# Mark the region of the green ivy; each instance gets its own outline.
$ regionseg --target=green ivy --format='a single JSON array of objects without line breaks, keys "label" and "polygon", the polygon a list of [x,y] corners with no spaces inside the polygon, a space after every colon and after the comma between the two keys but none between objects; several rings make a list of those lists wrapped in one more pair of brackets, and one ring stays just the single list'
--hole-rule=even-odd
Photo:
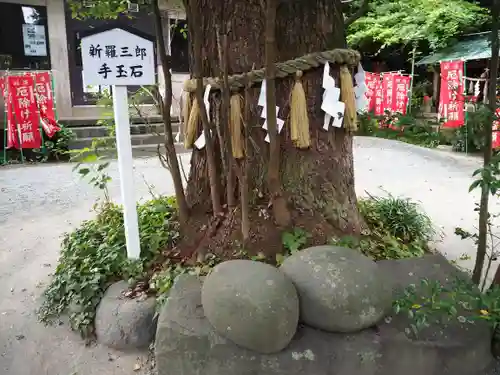
[{"label": "green ivy", "polygon": [[47,159],[53,159],[58,160],[67,159],[69,150],[70,143],[75,137],[75,133],[69,128],[59,123],[60,130],[56,132],[52,139],[48,139],[44,142],[46,149]]},{"label": "green ivy", "polygon": [[393,305],[395,314],[406,314],[411,322],[405,333],[412,338],[417,339],[421,330],[434,324],[441,325],[454,320],[462,324],[472,324],[480,320],[487,321],[495,329],[500,322],[500,289],[496,286],[482,293],[470,280],[457,277],[446,285],[434,280],[422,279],[419,286],[411,285],[403,291],[399,298],[394,301]]},{"label": "green ivy", "polygon": [[85,337],[91,337],[94,330],[93,326],[96,308],[108,286],[117,280],[127,280],[131,283],[143,279],[162,249],[176,241],[179,237],[178,226],[175,215],[175,200],[163,197],[138,205],[138,215],[141,250],[141,259],[133,262],[127,258],[126,250],[122,207],[108,202],[100,206],[96,218],[84,222],[73,232],[65,234],[61,246],[61,255],[51,283],[45,290],[43,303],[38,312],[39,319],[46,324],[53,322],[68,312],[71,327]]}]

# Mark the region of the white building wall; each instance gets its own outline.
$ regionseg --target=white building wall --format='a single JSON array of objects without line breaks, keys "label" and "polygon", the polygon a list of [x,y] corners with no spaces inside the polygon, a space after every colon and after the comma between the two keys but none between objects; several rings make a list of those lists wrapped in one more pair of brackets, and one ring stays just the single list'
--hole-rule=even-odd
[{"label": "white building wall", "polygon": [[[101,117],[103,112],[110,112],[104,108],[93,105],[72,106],[71,91],[68,56],[68,43],[66,29],[66,21],[64,4],[63,0],[0,0],[4,2],[47,7],[48,27],[48,40],[50,52],[51,66],[55,80],[55,88],[57,111],[59,118],[63,120],[72,119],[95,119]],[[178,101],[183,83],[189,76],[185,74],[179,74],[173,73],[173,104],[172,113],[177,116],[179,112]],[[170,17],[181,18],[186,18],[184,13],[181,9],[169,10]],[[157,114],[153,106],[144,106],[145,113]],[[163,77],[160,66],[158,72],[159,85],[163,85]],[[3,100],[0,95],[0,111],[4,112]],[[170,32],[170,27],[165,27],[164,32]],[[167,7],[166,3],[161,4],[164,11]],[[164,20],[164,25],[169,25],[168,20]]]}]

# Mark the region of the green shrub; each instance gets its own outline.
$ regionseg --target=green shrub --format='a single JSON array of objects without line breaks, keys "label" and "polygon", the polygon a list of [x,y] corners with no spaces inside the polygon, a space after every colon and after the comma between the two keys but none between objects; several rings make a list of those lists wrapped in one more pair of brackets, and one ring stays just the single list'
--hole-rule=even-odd
[{"label": "green shrub", "polygon": [[358,128],[357,135],[364,136],[373,136],[376,132],[378,129],[378,121],[376,117],[370,113],[366,113],[359,114],[358,117]]},{"label": "green shrub", "polygon": [[360,213],[362,214],[370,228],[384,229],[392,236],[397,238],[405,243],[416,242],[420,242],[425,243],[431,240],[435,233],[430,218],[420,210],[418,204],[407,198],[400,198],[389,195],[384,197],[376,197],[372,196],[367,199],[359,199],[359,205]]},{"label": "green shrub", "polygon": [[[400,141],[425,147],[434,148],[439,145],[442,137],[439,132],[435,131],[429,122],[417,119],[411,115],[397,115],[388,113],[382,116],[375,116],[366,113],[358,116],[358,128],[357,135],[364,136],[370,136]],[[386,125],[391,124],[392,128]]]},{"label": "green shrub", "polygon": [[346,236],[332,240],[332,244],[357,249],[376,260],[387,259],[398,259],[423,256],[428,249],[428,243],[435,233],[430,218],[418,209],[418,205],[408,199],[391,197],[390,195],[386,197],[371,197],[359,200],[359,206],[360,212],[366,222],[367,228],[360,237]]},{"label": "green shrub", "polygon": [[69,158],[69,147],[71,142],[75,137],[74,132],[70,129],[59,123],[60,130],[54,134],[54,136],[50,139],[44,134],[43,142],[44,148],[36,149],[23,149],[22,151],[17,149],[7,149],[5,152],[5,156],[6,160],[3,160],[4,153],[0,152],[0,164],[7,163],[17,163],[22,161],[37,162],[57,161],[68,160]]},{"label": "green shrub", "polygon": [[68,155],[70,143],[75,137],[75,133],[70,129],[59,123],[60,130],[54,135],[52,139],[45,140],[45,145],[47,152],[47,160],[65,160],[69,159],[69,155]]},{"label": "green shrub", "polygon": [[122,208],[112,203],[106,203],[100,207],[96,219],[85,221],[74,231],[66,234],[62,241],[60,258],[53,279],[44,292],[44,301],[38,312],[39,319],[45,323],[50,323],[69,312],[70,326],[84,337],[92,336],[96,308],[109,284],[119,280],[133,281],[143,279],[161,250],[166,246],[175,242],[179,235],[175,213],[174,200],[170,198],[158,198],[137,206],[138,214],[141,251],[141,259],[137,261],[127,260]]},{"label": "green shrub", "polygon": [[490,113],[487,107],[481,106],[476,112],[467,112],[467,120],[465,126],[459,127],[452,138],[452,146],[454,151],[463,152],[474,152],[482,150],[485,144],[484,129],[485,124],[491,123]]}]

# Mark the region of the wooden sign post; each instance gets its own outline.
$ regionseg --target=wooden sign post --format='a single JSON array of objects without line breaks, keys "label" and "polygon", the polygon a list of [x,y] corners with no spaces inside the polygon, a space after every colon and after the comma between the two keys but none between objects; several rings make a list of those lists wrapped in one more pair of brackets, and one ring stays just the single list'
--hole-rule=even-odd
[{"label": "wooden sign post", "polygon": [[155,72],[154,45],[152,41],[120,28],[115,28],[82,37],[81,46],[84,85],[105,85],[112,86],[113,101],[121,192],[124,210],[124,223],[128,258],[138,259],[140,255],[140,246],[138,224],[133,176],[133,166],[127,86],[133,86],[152,85],[156,83]]}]

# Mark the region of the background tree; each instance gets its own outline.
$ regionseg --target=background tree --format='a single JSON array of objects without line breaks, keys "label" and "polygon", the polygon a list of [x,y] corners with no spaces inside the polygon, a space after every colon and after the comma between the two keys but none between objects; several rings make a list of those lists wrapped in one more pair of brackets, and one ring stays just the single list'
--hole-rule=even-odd
[{"label": "background tree", "polygon": [[432,50],[444,47],[453,41],[457,36],[478,31],[489,21],[488,10],[472,2],[464,0],[372,0],[369,6],[369,11],[350,26],[347,31],[349,46],[357,48],[365,48],[372,45],[382,48],[392,46],[417,45],[422,48],[428,48]]},{"label": "background tree", "polygon": [[[479,284],[483,275],[484,263],[487,253],[488,243],[488,223],[490,219],[489,206],[489,195],[497,192],[496,182],[494,176],[490,171],[494,170],[498,170],[498,160],[494,160],[492,166],[492,132],[490,126],[485,126],[485,143],[483,153],[483,171],[488,172],[483,174],[484,182],[481,186],[481,196],[479,210],[479,215],[477,255],[473,272],[473,281],[477,284]],[[496,111],[498,106],[497,101],[497,93],[499,61],[499,52],[500,44],[499,40],[500,22],[500,0],[494,0],[492,11],[491,36],[491,57],[489,69],[488,103],[489,115],[487,121],[488,124],[492,124],[497,117]],[[498,267],[493,281],[493,285],[499,285],[500,279],[500,267]],[[495,255],[491,254],[492,258]]]}]

